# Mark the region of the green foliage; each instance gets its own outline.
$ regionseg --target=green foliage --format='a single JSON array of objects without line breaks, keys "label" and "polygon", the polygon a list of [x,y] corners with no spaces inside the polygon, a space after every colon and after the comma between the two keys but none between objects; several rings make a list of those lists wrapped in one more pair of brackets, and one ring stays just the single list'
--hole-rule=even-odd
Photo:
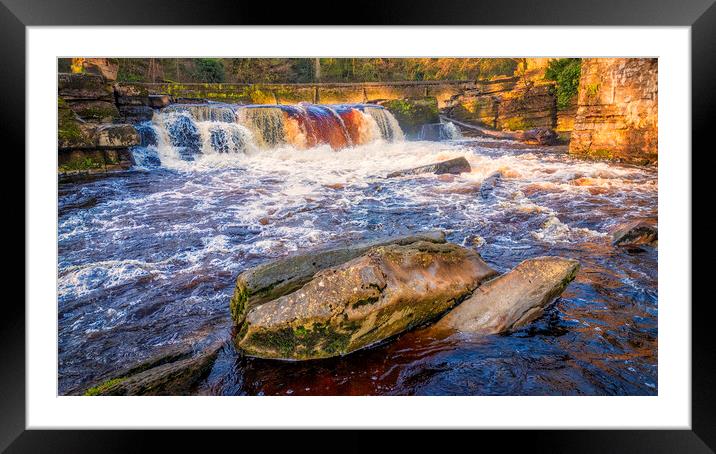
[{"label": "green foliage", "polygon": [[[123,58],[119,60],[118,82],[144,82],[175,81],[179,83],[201,83],[220,82],[243,83],[308,83],[316,81],[315,58]],[[510,58],[320,58],[321,82],[370,82],[428,80],[488,79],[497,76],[512,76],[517,65],[517,60]],[[68,61],[61,61],[59,67],[67,69]]]},{"label": "green foliage", "polygon": [[599,91],[600,85],[599,83],[591,83],[593,84],[588,84],[586,87],[586,92],[589,97],[596,97]]},{"label": "green foliage", "polygon": [[97,386],[92,387],[85,391],[84,396],[96,396],[103,395],[113,387],[118,384],[126,380],[126,377],[118,377],[120,378],[115,378],[107,381]]},{"label": "green foliage", "polygon": [[146,69],[148,65],[146,59],[119,59],[117,80],[121,82],[143,82],[148,81],[146,74]]},{"label": "green foliage", "polygon": [[221,83],[226,80],[224,64],[220,59],[210,58],[199,58],[195,60],[195,69],[198,79],[203,82],[212,83]]},{"label": "green foliage", "polygon": [[557,109],[562,110],[567,109],[576,95],[578,90],[581,71],[581,59],[577,58],[563,58],[550,61],[545,74],[545,79],[556,81],[556,87]]}]

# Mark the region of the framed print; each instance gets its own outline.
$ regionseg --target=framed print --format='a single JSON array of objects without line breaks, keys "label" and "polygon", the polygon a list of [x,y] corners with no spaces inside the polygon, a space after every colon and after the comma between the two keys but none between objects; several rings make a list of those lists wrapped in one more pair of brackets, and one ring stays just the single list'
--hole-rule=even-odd
[{"label": "framed print", "polygon": [[[222,4],[186,7],[170,2],[91,5],[69,0],[51,4],[3,1],[5,124],[26,126],[5,128],[15,150],[25,148],[26,306],[9,308],[4,319],[3,407],[11,418],[3,427],[2,446],[11,452],[129,450],[138,435],[103,429],[517,429],[515,444],[528,449],[538,440],[558,451],[710,452],[713,446],[712,341],[707,337],[710,306],[692,296],[692,149],[706,149],[704,126],[712,111],[715,7],[708,1],[592,5],[582,2],[494,5],[421,2],[364,7],[338,25],[292,6],[266,17],[257,5]],[[334,432],[339,438],[358,441],[361,435]],[[505,433],[487,430],[483,434],[498,441]],[[179,434],[173,440],[181,445],[194,435]]]}]

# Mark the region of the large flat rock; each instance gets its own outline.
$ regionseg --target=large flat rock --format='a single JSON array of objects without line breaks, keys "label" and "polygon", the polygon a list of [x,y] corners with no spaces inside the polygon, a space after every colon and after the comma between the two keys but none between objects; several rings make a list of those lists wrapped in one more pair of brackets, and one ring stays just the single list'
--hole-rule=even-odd
[{"label": "large flat rock", "polygon": [[427,173],[439,174],[458,174],[471,171],[471,167],[467,159],[462,157],[452,159],[431,164],[394,172],[387,175],[386,178],[391,178],[403,176],[416,175]]},{"label": "large flat rock", "polygon": [[322,271],[299,290],[254,308],[249,313],[236,338],[237,347],[250,356],[297,360],[315,359],[347,354],[428,322],[446,311],[472,292],[480,283],[496,274],[475,251],[447,243],[442,244],[420,241],[406,245],[389,245],[372,248],[365,254],[342,265]]},{"label": "large flat rock", "polygon": [[543,314],[546,307],[563,292],[566,287],[574,278],[579,268],[579,263],[575,260],[556,257],[541,257],[523,261],[509,272],[481,285],[474,293],[430,328],[431,332],[464,332],[484,334],[494,334],[512,331],[521,328]]},{"label": "large flat rock", "polygon": [[287,294],[299,288],[306,283],[318,272],[324,269],[342,264],[363,254],[372,247],[391,244],[409,244],[418,241],[425,241],[439,243],[445,243],[445,233],[440,231],[428,231],[410,235],[386,238],[378,240],[314,251],[266,263],[242,272],[237,279],[234,293],[230,302],[230,310],[235,323],[240,325],[249,309]]}]

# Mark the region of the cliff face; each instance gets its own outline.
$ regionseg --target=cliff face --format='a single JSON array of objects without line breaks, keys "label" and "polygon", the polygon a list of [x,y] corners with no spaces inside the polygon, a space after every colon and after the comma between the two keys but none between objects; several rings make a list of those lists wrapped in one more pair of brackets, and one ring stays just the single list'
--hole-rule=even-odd
[{"label": "cliff face", "polygon": [[600,158],[606,158],[640,164],[649,164],[657,161],[658,129],[657,125],[658,89],[657,59],[626,58],[595,58],[582,60],[582,65],[576,116],[569,148],[571,154]]},{"label": "cliff face", "polygon": [[130,147],[139,144],[139,135],[131,125],[119,123],[121,113],[116,106],[112,83],[116,74],[116,66],[108,59],[75,59],[72,69],[77,72],[58,74],[58,172],[63,175],[102,173],[110,171],[127,169],[132,165]]},{"label": "cliff face", "polygon": [[541,127],[546,128],[555,128],[557,120],[557,114],[552,82],[543,80],[544,72],[536,68],[529,72],[513,77],[476,82],[473,87],[467,88],[460,94],[453,97],[446,106],[446,114],[458,120],[474,123],[501,130],[524,130]]}]

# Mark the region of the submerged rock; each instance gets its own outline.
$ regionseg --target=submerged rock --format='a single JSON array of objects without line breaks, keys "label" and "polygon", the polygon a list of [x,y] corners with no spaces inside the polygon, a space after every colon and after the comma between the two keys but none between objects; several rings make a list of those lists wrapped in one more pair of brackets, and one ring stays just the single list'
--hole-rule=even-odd
[{"label": "submerged rock", "polygon": [[468,161],[464,157],[461,157],[410,169],[393,172],[387,175],[386,178],[390,178],[402,176],[423,174],[424,173],[432,173],[437,175],[446,174],[458,174],[471,171],[471,167]]},{"label": "submerged rock", "polygon": [[556,257],[541,257],[523,261],[509,272],[481,285],[472,295],[430,328],[430,333],[449,332],[453,331],[487,334],[494,334],[512,331],[522,327],[542,315],[545,309],[566,287],[574,278],[579,268],[579,263],[575,260]]},{"label": "submerged rock", "polygon": [[304,360],[342,355],[370,345],[427,322],[449,309],[472,291],[484,280],[497,274],[473,251],[450,243],[438,244],[421,241],[407,245],[390,245],[373,248],[364,255],[337,267],[322,271],[298,291],[257,307],[250,311],[236,339],[238,347],[249,355],[265,358]]},{"label": "submerged rock", "polygon": [[613,232],[612,237],[612,245],[620,247],[632,247],[646,245],[656,247],[658,240],[658,231],[656,226],[650,223],[643,221],[636,221],[622,226]]},{"label": "submerged rock", "polygon": [[483,199],[487,199],[500,184],[503,178],[503,174],[499,171],[495,171],[484,179],[480,186],[480,197]]},{"label": "submerged rock", "polygon": [[533,144],[547,146],[559,144],[560,140],[558,134],[550,128],[537,128],[517,133],[515,138],[530,144]]},{"label": "submerged rock", "polygon": [[224,346],[224,341],[216,341],[198,353],[194,353],[191,347],[187,346],[168,352],[132,368],[100,383],[84,391],[85,396],[110,395],[181,395],[188,394],[192,386],[209,372],[220,350]]},{"label": "submerged rock", "polygon": [[260,265],[243,272],[238,276],[233,296],[230,302],[230,309],[233,320],[237,325],[241,323],[249,310],[261,304],[287,294],[299,288],[307,282],[319,271],[345,263],[363,254],[371,248],[377,246],[392,244],[406,245],[419,241],[445,243],[445,233],[440,231],[429,231],[412,235],[390,238],[321,250],[285,258]]}]

